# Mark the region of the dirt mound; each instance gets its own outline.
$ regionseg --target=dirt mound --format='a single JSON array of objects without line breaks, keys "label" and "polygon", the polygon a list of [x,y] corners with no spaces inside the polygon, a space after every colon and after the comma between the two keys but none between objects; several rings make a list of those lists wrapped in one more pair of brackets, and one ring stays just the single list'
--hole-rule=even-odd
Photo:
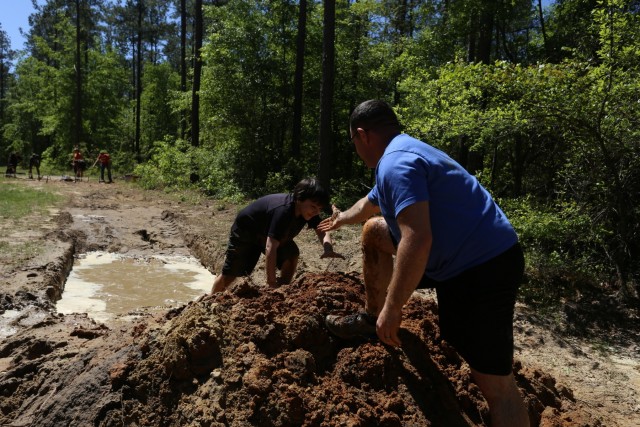
[{"label": "dirt mound", "polygon": [[[436,303],[427,298],[413,297],[405,310],[401,349],[390,348],[377,341],[346,342],[330,335],[322,321],[328,313],[350,313],[362,308],[363,285],[359,275],[339,273],[307,274],[297,279],[293,284],[272,290],[245,279],[211,300],[191,303],[158,319],[148,319],[127,330],[107,330],[84,317],[53,316],[39,326],[61,331],[60,322],[76,322],[73,337],[33,340],[12,338],[0,348],[0,359],[13,352],[13,368],[1,378],[2,401],[0,425],[197,426],[483,426],[489,424],[486,404],[470,378],[468,369],[454,350],[439,340]],[[596,426],[601,424],[574,410],[571,390],[557,386],[551,376],[517,367],[517,382],[525,394],[533,426]],[[86,341],[81,349],[65,354],[69,339]]]}]

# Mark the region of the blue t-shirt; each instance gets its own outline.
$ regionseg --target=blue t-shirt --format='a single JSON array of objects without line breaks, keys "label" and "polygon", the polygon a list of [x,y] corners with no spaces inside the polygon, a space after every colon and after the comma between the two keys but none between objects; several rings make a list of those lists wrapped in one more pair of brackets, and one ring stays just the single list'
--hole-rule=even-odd
[{"label": "blue t-shirt", "polygon": [[399,242],[402,236],[396,218],[404,208],[418,202],[429,201],[432,240],[432,246],[425,273],[428,278],[438,281],[447,280],[474,266],[481,264],[504,252],[517,242],[517,235],[505,215],[489,194],[472,175],[442,151],[405,134],[401,134],[394,138],[387,147],[376,168],[376,184],[367,196],[370,201],[379,206],[394,238]]}]

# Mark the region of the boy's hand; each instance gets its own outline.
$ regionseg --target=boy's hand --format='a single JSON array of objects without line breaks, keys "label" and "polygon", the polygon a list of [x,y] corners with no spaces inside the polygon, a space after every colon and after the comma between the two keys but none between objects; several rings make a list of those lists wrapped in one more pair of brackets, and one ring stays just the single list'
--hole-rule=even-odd
[{"label": "boy's hand", "polygon": [[338,253],[334,251],[332,245],[328,243],[323,244],[324,251],[320,258],[322,259],[327,258],[337,258],[346,259],[343,255]]}]

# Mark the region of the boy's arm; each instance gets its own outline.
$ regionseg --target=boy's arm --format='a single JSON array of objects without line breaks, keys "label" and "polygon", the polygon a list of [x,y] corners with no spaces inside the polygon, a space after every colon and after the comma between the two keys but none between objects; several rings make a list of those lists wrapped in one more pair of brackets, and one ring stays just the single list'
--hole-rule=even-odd
[{"label": "boy's arm", "polygon": [[279,246],[280,242],[277,240],[269,236],[267,236],[266,246],[265,251],[265,269],[267,277],[267,282],[268,286],[273,287],[277,286],[276,270],[277,258],[277,250]]},{"label": "boy's arm", "polygon": [[345,257],[338,253],[334,252],[331,238],[329,232],[325,232],[321,231],[316,228],[315,231],[318,238],[323,247],[323,253],[320,258],[322,259],[327,258],[338,258],[345,259]]}]

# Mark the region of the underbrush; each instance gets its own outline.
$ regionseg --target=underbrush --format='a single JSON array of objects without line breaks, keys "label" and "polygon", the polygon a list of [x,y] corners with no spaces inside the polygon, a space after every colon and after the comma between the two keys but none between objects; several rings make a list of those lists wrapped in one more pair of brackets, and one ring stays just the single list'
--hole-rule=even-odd
[{"label": "underbrush", "polygon": [[139,183],[142,188],[147,189],[163,190],[169,192],[188,190],[199,191],[207,196],[222,200],[237,201],[241,200],[245,197],[230,176],[225,175],[225,168],[221,167],[222,158],[206,149],[191,146],[184,141],[161,141],[155,143],[151,157],[146,163],[137,165],[133,173],[140,177]]},{"label": "underbrush", "polygon": [[602,250],[602,242],[606,232],[595,225],[591,220],[577,205],[569,203],[561,203],[551,206],[539,203],[529,197],[518,199],[500,199],[499,203],[516,230],[526,255],[527,282],[523,289],[523,297],[527,302],[546,305],[578,293],[581,286],[590,286],[602,280],[609,268]]},{"label": "underbrush", "polygon": [[640,326],[640,310],[637,297],[630,296],[635,288],[634,283],[620,283],[605,251],[602,244],[607,234],[606,230],[600,228],[583,212],[575,205],[544,206],[526,198],[518,200],[501,200],[500,204],[517,231],[525,253],[526,264],[525,279],[520,291],[520,300],[553,323],[555,329],[573,336],[579,336],[594,342],[602,342],[607,344],[630,345],[629,334],[623,331],[637,331]]}]

